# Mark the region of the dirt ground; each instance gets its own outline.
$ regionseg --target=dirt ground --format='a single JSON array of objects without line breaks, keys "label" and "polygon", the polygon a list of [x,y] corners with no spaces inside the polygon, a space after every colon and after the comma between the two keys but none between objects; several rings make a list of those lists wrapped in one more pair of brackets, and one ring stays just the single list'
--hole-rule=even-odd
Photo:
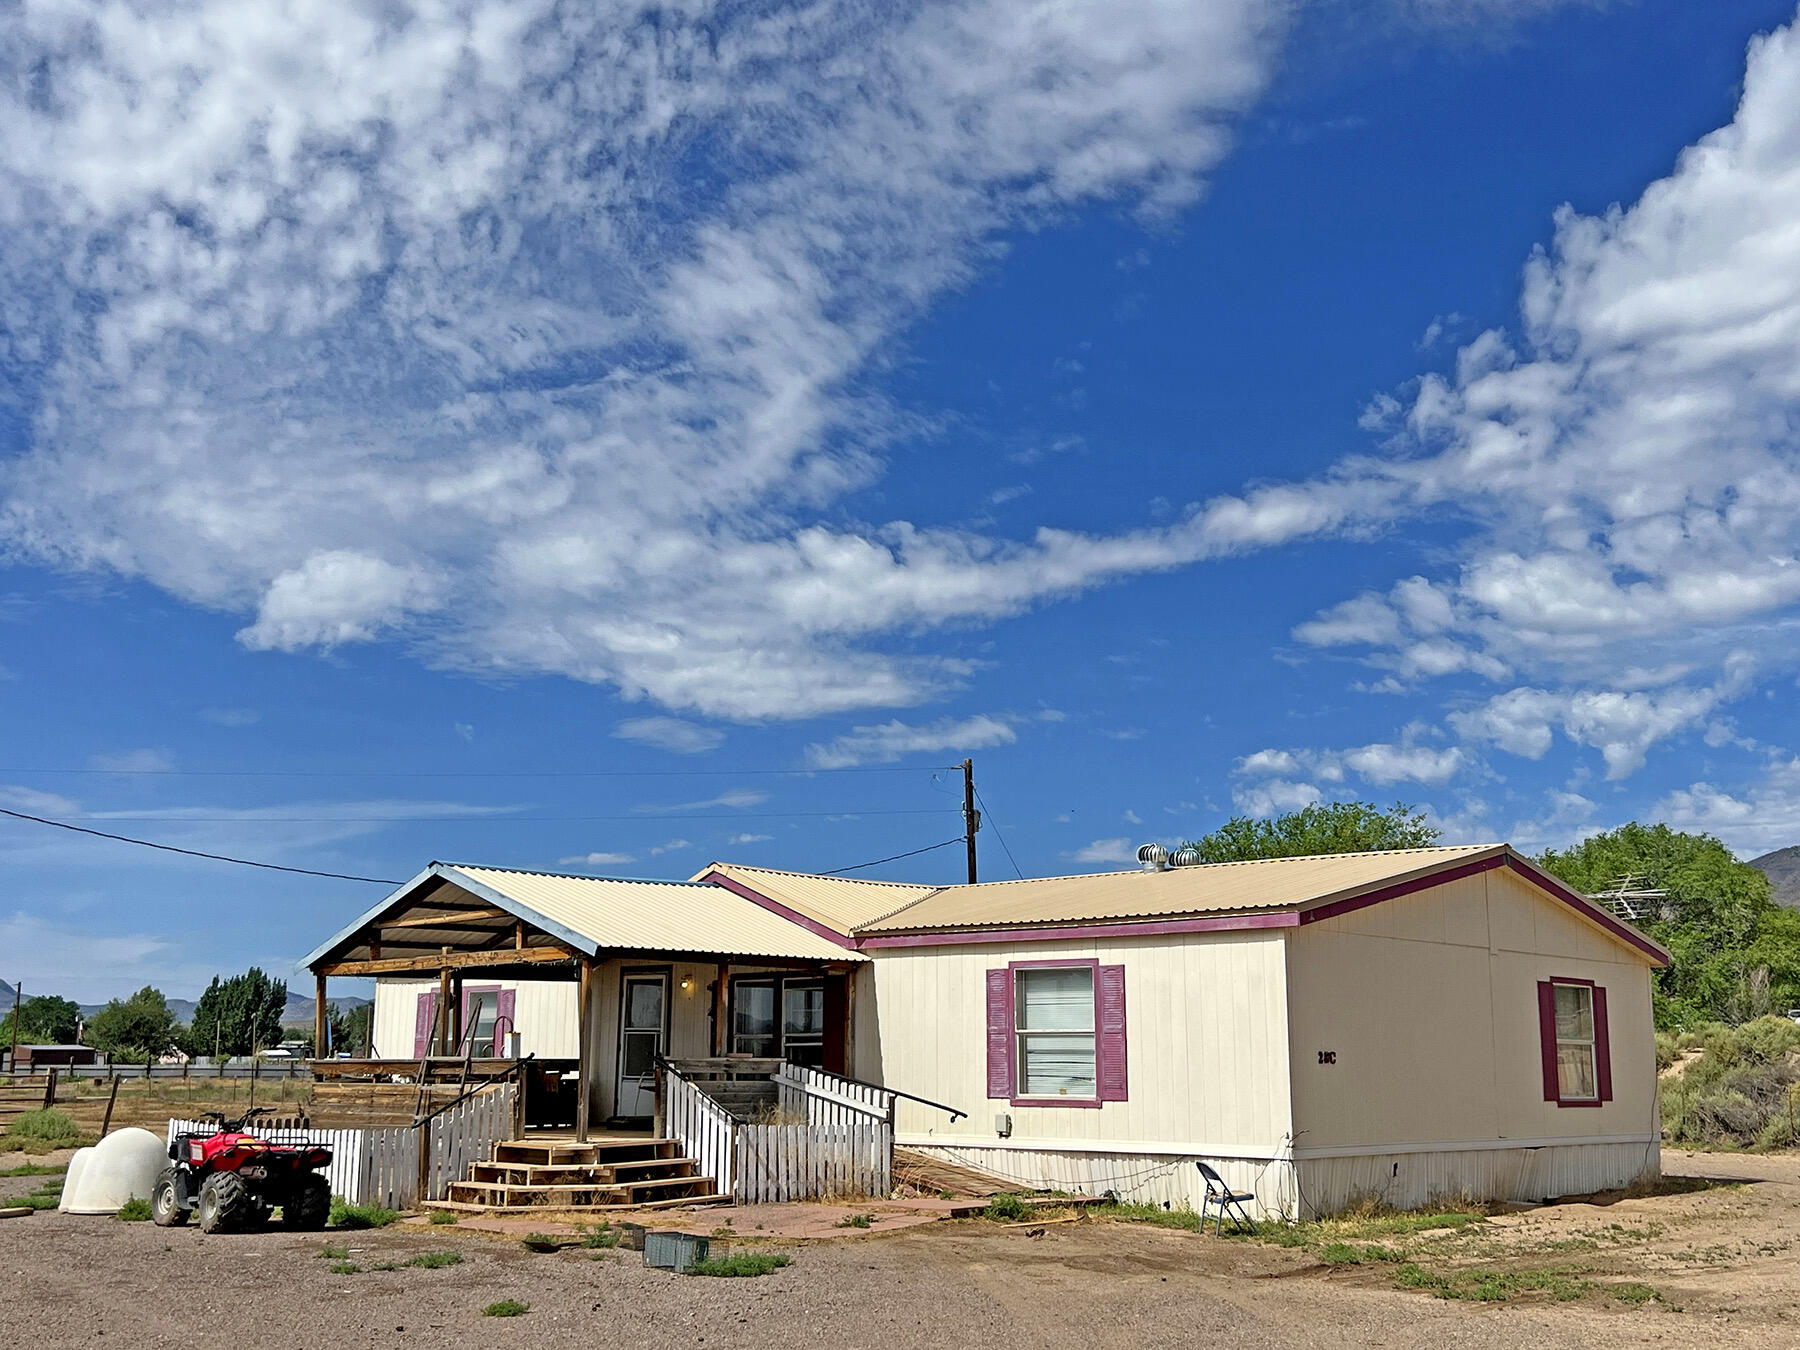
[{"label": "dirt ground", "polygon": [[[1800,1227],[1800,1157],[1665,1153],[1665,1172],[1697,1180],[1648,1197],[1541,1208],[1453,1231],[1373,1239],[1393,1248],[1382,1259],[1333,1267],[1318,1251],[1095,1220],[1008,1228],[978,1220],[927,1223],[884,1234],[880,1225],[820,1241],[750,1237],[737,1248],[787,1251],[795,1264],[761,1279],[701,1279],[646,1269],[637,1253],[575,1249],[534,1256],[508,1234],[408,1224],[366,1233],[219,1235],[47,1213],[0,1222],[1,1342],[37,1347],[232,1345],[325,1350],[415,1336],[443,1346],[590,1347],[595,1344],[777,1346],[1058,1345],[1077,1340],[1106,1347],[1227,1342],[1245,1346],[1540,1346],[1546,1339],[1586,1346],[1790,1346],[1800,1342],[1800,1267],[1791,1246]],[[1556,1272],[1566,1301],[1539,1289],[1496,1304],[1449,1300],[1396,1284],[1399,1261],[1430,1272]],[[441,1249],[459,1252],[461,1263],[445,1268],[371,1269]],[[529,1303],[529,1313],[509,1320],[482,1316],[483,1306],[508,1297]],[[734,1212],[720,1208],[686,1216],[689,1230],[707,1232]],[[358,1273],[333,1273],[324,1243],[347,1247]],[[0,1196],[31,1190],[35,1178],[0,1179]]]}]

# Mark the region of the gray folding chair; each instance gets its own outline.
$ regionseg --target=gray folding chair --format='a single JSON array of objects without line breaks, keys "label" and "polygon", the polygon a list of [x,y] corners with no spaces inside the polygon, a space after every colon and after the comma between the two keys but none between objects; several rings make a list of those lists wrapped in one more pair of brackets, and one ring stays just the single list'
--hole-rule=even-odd
[{"label": "gray folding chair", "polygon": [[1201,1230],[1203,1232],[1209,1210],[1216,1205],[1217,1209],[1216,1232],[1222,1236],[1224,1222],[1228,1214],[1235,1227],[1254,1233],[1256,1226],[1244,1205],[1256,1199],[1253,1193],[1234,1193],[1217,1171],[1204,1161],[1197,1161],[1196,1165],[1205,1183],[1205,1190],[1201,1212]]}]

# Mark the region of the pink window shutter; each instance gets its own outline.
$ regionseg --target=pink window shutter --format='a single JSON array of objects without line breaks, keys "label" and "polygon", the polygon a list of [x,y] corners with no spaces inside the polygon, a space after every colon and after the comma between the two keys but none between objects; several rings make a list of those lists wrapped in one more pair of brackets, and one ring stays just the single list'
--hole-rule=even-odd
[{"label": "pink window shutter", "polygon": [[1097,1075],[1098,1097],[1101,1102],[1128,1100],[1128,1086],[1125,969],[1123,965],[1100,965],[1096,974],[1097,1006]]},{"label": "pink window shutter", "polygon": [[1559,1082],[1554,984],[1550,981],[1539,981],[1538,994],[1543,1090],[1544,1101],[1560,1103],[1561,1098]]},{"label": "pink window shutter", "polygon": [[1599,1100],[1605,1102],[1613,1099],[1613,1092],[1607,1007],[1607,990],[1597,986],[1592,991],[1597,1087]]},{"label": "pink window shutter", "polygon": [[1012,980],[1010,969],[1000,968],[986,971],[987,1093],[989,1098],[1011,1098],[1013,1094],[1014,1072],[1014,1014]]},{"label": "pink window shutter", "polygon": [[502,989],[497,992],[497,1017],[494,1027],[493,1048],[492,1053],[497,1057],[504,1055],[505,1034],[518,1029],[514,1023],[514,1014],[516,999],[516,990]]},{"label": "pink window shutter", "polygon": [[419,993],[416,1008],[414,1057],[422,1059],[428,1054],[430,1038],[435,1018],[436,991]]}]

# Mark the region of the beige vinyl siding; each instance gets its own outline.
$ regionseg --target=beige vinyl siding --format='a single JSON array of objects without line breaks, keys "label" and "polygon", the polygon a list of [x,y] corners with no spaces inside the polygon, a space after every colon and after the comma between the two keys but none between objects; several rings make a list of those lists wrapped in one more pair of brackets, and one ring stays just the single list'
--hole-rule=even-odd
[{"label": "beige vinyl siding", "polygon": [[[577,1055],[574,981],[487,979],[469,978],[464,982],[469,986],[494,986],[515,991],[514,1019],[521,1036],[521,1053],[545,1058],[573,1058]],[[376,982],[374,1029],[375,1057],[409,1059],[414,1055],[418,996],[437,990],[438,981],[381,977]]]},{"label": "beige vinyl siding", "polygon": [[[1492,1146],[1589,1139],[1610,1142],[1654,1140],[1658,1127],[1649,963],[1509,870],[1494,869],[1290,931],[1288,962],[1294,1114],[1299,1155],[1433,1143]],[[1537,983],[1552,977],[1587,978],[1607,989],[1614,1100],[1596,1107],[1561,1107],[1543,1100]],[[1480,1164],[1491,1169],[1516,1168],[1516,1160]],[[1319,1051],[1333,1052],[1336,1063],[1320,1065]]]},{"label": "beige vinyl siding", "polygon": [[[1211,1147],[1267,1155],[1289,1131],[1283,942],[1279,932],[1236,932],[1125,939],[884,950],[875,961],[873,1001],[858,994],[860,1070],[886,1084],[966,1111],[969,1118],[952,1123],[944,1113],[901,1100],[896,1126],[901,1140],[1017,1149],[1033,1141],[1088,1145],[1096,1152],[1132,1151],[1134,1143],[1169,1140],[1198,1154]],[[1090,1107],[1020,1107],[987,1096],[985,976],[990,968],[1066,957],[1124,965],[1126,987],[1129,1100]],[[1012,1115],[1012,1138],[998,1142],[995,1113]],[[879,1075],[868,1074],[866,1062],[879,1061]]]}]

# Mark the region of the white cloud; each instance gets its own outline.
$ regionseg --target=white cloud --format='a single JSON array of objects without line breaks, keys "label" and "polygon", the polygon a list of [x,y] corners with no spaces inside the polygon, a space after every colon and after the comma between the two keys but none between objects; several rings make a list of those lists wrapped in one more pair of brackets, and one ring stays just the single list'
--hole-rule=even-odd
[{"label": "white cloud", "polygon": [[680,838],[669,840],[659,845],[652,846],[649,850],[650,856],[659,856],[691,847],[691,841]]},{"label": "white cloud", "polygon": [[959,683],[969,667],[930,651],[896,654],[886,635],[992,621],[1118,578],[1351,526],[1388,511],[1391,488],[1362,479],[1258,488],[1197,505],[1175,523],[1109,537],[1046,529],[1015,539],[894,521],[860,530],[837,523],[834,501],[880,474],[882,444],[906,424],[861,379],[934,302],[970,282],[1005,233],[1102,201],[1159,221],[1195,201],[1269,74],[1289,6],[1265,0],[956,1],[923,9],[828,0],[802,8],[491,5],[474,0],[153,6],[103,0],[84,9],[25,7],[0,40],[0,315],[0,364],[27,377],[32,443],[0,472],[0,542],[16,557],[144,579],[190,602],[248,616],[242,643],[285,652],[400,636],[435,663],[503,673],[552,671],[711,716],[756,720],[915,705]]},{"label": "white cloud", "polygon": [[1098,839],[1079,849],[1063,855],[1078,863],[1128,863],[1136,861],[1136,846],[1128,837]]},{"label": "white cloud", "polygon": [[1676,829],[1713,833],[1744,859],[1800,842],[1800,758],[1779,758],[1770,762],[1756,781],[1728,790],[1702,780],[1668,793],[1654,808],[1654,815]]},{"label": "white cloud", "polygon": [[597,851],[584,854],[563,857],[559,859],[559,865],[612,866],[628,864],[636,861],[635,856],[630,853]]},{"label": "white cloud", "polygon": [[769,841],[774,837],[768,834],[750,833],[740,833],[729,836],[726,841],[727,845],[737,846]]},{"label": "white cloud", "polygon": [[859,727],[828,742],[810,744],[806,751],[806,763],[817,770],[895,761],[912,754],[939,753],[960,753],[1014,743],[1018,737],[1009,721],[983,714],[962,719],[944,718],[925,725],[909,725],[896,719],[883,724]]},{"label": "white cloud", "polygon": [[128,751],[96,754],[89,757],[88,763],[91,768],[108,772],[126,774],[138,773],[143,774],[166,773],[173,767],[173,758],[167,750],[142,748]]},{"label": "white cloud", "polygon": [[472,743],[475,738],[475,728],[471,723],[455,722],[453,726],[453,733],[465,742]]},{"label": "white cloud", "polygon": [[1600,750],[1609,779],[1623,779],[1643,766],[1650,748],[1660,741],[1702,726],[1719,704],[1744,692],[1750,678],[1751,662],[1744,653],[1735,653],[1726,659],[1718,684],[1708,687],[1677,686],[1659,691],[1591,689],[1556,691],[1523,687],[1498,695],[1478,707],[1452,714],[1449,721],[1468,739],[1490,742],[1511,753],[1538,760],[1549,750],[1557,725],[1571,741]]},{"label": "white cloud", "polygon": [[613,736],[677,753],[698,755],[715,749],[726,739],[722,731],[671,717],[646,717],[622,721],[614,728]]},{"label": "white cloud", "polygon": [[[1590,217],[1565,207],[1556,214],[1554,240],[1526,265],[1517,335],[1489,330],[1460,346],[1451,371],[1427,373],[1405,400],[1379,399],[1370,422],[1392,438],[1387,458],[1344,463],[1338,472],[1368,490],[1389,490],[1396,511],[1451,511],[1472,523],[1453,571],[1349,599],[1296,628],[1306,644],[1360,646],[1391,676],[1372,689],[1471,675],[1517,685],[1458,721],[1467,734],[1535,758],[1550,749],[1553,727],[1601,752],[1614,779],[1636,772],[1651,747],[1700,720],[1737,687],[1732,653],[1748,647],[1768,672],[1800,665],[1800,331],[1800,146],[1793,127],[1800,94],[1800,36],[1792,26],[1753,41],[1735,119],[1681,153],[1671,173],[1630,204]],[[1650,689],[1639,677],[1662,667],[1691,672],[1682,689]]]},{"label": "white cloud", "polygon": [[659,814],[705,811],[716,808],[746,809],[767,802],[769,793],[754,789],[740,788],[725,791],[712,798],[680,803],[656,805],[643,805],[636,808],[640,812]]},{"label": "white cloud", "polygon": [[204,708],[197,714],[201,719],[218,726],[230,728],[240,728],[255,725],[261,720],[261,714],[257,710],[241,708]]},{"label": "white cloud", "polygon": [[29,977],[39,994],[48,991],[82,1002],[98,1002],[150,983],[168,991],[203,988],[211,967],[190,958],[190,946],[165,934],[97,932],[91,922],[72,927],[56,923],[38,915],[17,911],[0,918],[0,951],[31,954]]},{"label": "white cloud", "polygon": [[1292,809],[1320,800],[1319,790],[1313,783],[1293,781],[1300,773],[1327,783],[1341,783],[1349,773],[1368,783],[1385,786],[1406,781],[1439,786],[1474,766],[1474,761],[1463,749],[1420,744],[1420,737],[1430,733],[1417,725],[1405,727],[1400,741],[1375,743],[1344,749],[1263,749],[1239,760],[1232,771],[1241,786],[1233,793],[1241,806],[1260,816],[1273,813],[1267,808]]},{"label": "white cloud", "polygon": [[1123,823],[1134,825],[1138,825],[1143,823],[1142,818],[1133,810],[1127,809],[1122,816]]},{"label": "white cloud", "polygon": [[1235,805],[1246,814],[1257,817],[1267,817],[1308,807],[1324,799],[1318,787],[1310,783],[1277,778],[1258,781],[1234,785],[1232,795]]}]

